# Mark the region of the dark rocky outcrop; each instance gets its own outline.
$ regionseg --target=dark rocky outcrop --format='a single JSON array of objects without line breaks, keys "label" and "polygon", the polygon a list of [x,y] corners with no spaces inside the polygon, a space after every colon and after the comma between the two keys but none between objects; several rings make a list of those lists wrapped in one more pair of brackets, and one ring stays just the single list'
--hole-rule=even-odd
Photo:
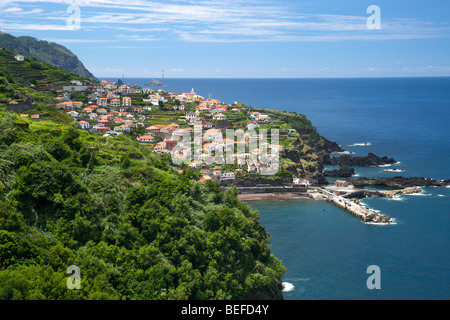
[{"label": "dark rocky outcrop", "polygon": [[417,186],[422,187],[445,187],[450,185],[450,179],[444,180],[436,180],[427,178],[419,177],[409,177],[395,176],[397,177],[375,178],[370,178],[362,177],[355,179],[347,179],[347,181],[356,187],[373,186],[380,186],[397,189],[400,189]]},{"label": "dark rocky outcrop", "polygon": [[326,153],[330,154],[334,152],[342,152],[346,151],[344,150],[335,142],[333,142],[321,136],[321,139],[324,143],[324,149],[328,152]]},{"label": "dark rocky outcrop", "polygon": [[324,170],[323,173],[324,176],[335,177],[351,177],[355,174],[354,169],[355,168],[348,167],[344,165],[342,165],[341,164],[340,169],[328,170]]},{"label": "dark rocky outcrop", "polygon": [[333,165],[350,166],[377,166],[389,164],[394,164],[398,161],[392,158],[386,157],[388,156],[380,157],[370,152],[367,156],[363,156],[343,155],[339,157],[328,157],[324,159],[324,163]]}]

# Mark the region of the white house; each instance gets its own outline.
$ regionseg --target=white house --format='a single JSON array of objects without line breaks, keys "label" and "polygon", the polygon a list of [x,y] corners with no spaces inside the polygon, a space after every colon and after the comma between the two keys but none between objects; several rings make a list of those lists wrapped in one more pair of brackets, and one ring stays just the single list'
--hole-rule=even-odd
[{"label": "white house", "polygon": [[98,114],[96,113],[93,113],[89,114],[89,119],[94,120],[98,120],[99,118]]},{"label": "white house", "polygon": [[219,108],[211,109],[210,112],[212,114],[217,114],[222,113],[228,111],[223,107],[217,107]]},{"label": "white house", "polygon": [[267,115],[261,114],[257,116],[256,119],[258,121],[264,121],[266,122],[270,120],[269,116]]},{"label": "white house", "polygon": [[67,113],[69,115],[74,118],[78,118],[79,114],[79,113],[75,111],[71,111]]},{"label": "white house", "polygon": [[226,120],[227,117],[223,114],[221,113],[214,115],[213,118],[215,120]]},{"label": "white house", "polygon": [[107,105],[107,98],[99,98],[97,101],[97,105],[100,106],[106,107]]},{"label": "white house", "polygon": [[262,113],[258,112],[251,112],[250,117],[252,118],[256,118]]},{"label": "white house", "polygon": [[194,90],[193,87],[190,93],[183,93],[182,97],[187,101],[194,101],[197,96],[197,95]]},{"label": "white house", "polygon": [[190,112],[186,114],[186,120],[191,120],[197,118],[197,114],[194,112]]},{"label": "white house", "polygon": [[348,187],[349,185],[350,184],[346,181],[342,180],[339,180],[335,181],[336,188],[337,187]]},{"label": "white house", "polygon": [[303,187],[307,187],[307,188],[311,187],[311,185],[310,181],[303,179],[298,178],[294,178],[293,181],[293,186]]},{"label": "white house", "polygon": [[117,108],[120,107],[120,100],[118,99],[112,99],[110,102],[110,106],[113,108]]},{"label": "white house", "polygon": [[204,141],[211,141],[217,139],[223,139],[222,132],[218,129],[210,129],[204,132],[203,137]]},{"label": "white house", "polygon": [[15,59],[18,61],[24,61],[24,56],[20,54],[16,54],[18,55],[15,55]]},{"label": "white house", "polygon": [[235,179],[235,175],[234,172],[223,172],[221,176],[221,180],[231,180]]},{"label": "white house", "polygon": [[130,126],[124,125],[120,125],[122,126],[116,126],[114,129],[115,132],[117,132],[130,131],[131,130]]},{"label": "white house", "polygon": [[126,107],[130,107],[132,104],[131,98],[129,97],[123,97],[122,100],[122,106]]},{"label": "white house", "polygon": [[252,130],[260,126],[259,125],[257,122],[251,121],[247,123],[247,126],[248,130]]},{"label": "white house", "polygon": [[140,142],[143,143],[149,143],[154,142],[154,137],[149,135],[142,135],[144,136],[140,136],[136,139]]},{"label": "white house", "polygon": [[230,146],[234,145],[234,141],[230,139],[226,138],[224,139],[214,139],[213,142],[215,144],[223,147]]},{"label": "white house", "polygon": [[84,121],[80,121],[78,122],[82,128],[83,129],[89,129],[90,127],[90,126],[89,122]]}]

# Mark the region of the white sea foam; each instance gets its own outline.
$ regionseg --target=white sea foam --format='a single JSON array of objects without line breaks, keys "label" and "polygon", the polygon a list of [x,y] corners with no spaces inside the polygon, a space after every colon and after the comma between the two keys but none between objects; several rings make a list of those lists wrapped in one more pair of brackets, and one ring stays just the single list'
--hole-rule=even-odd
[{"label": "white sea foam", "polygon": [[396,196],[391,197],[393,198],[387,198],[385,199],[396,201],[403,201],[404,199],[403,197],[396,195]]},{"label": "white sea foam", "polygon": [[364,142],[362,143],[355,143],[347,146],[353,147],[360,146],[369,146],[372,144],[369,142]]},{"label": "white sea foam", "polygon": [[354,154],[354,152],[348,151],[345,151],[341,152],[333,152],[330,154],[334,155],[332,154],[336,154],[343,155],[341,154],[345,155]]},{"label": "white sea foam", "polygon": [[388,223],[372,222],[362,222],[365,224],[370,225],[375,225],[380,226],[389,225],[393,223]]},{"label": "white sea foam", "polygon": [[386,169],[383,171],[390,172],[404,172],[404,170],[398,169]]},{"label": "white sea foam", "polygon": [[289,292],[294,290],[294,285],[291,283],[287,282],[283,282],[282,284],[283,286],[283,290],[281,291],[285,292]]},{"label": "white sea foam", "polygon": [[397,223],[395,218],[391,218],[391,222],[389,223],[373,222],[367,222],[361,221],[365,224],[372,225],[383,226],[392,225],[396,225]]},{"label": "white sea foam", "polygon": [[393,164],[382,164],[384,165],[379,165],[379,167],[389,167]]},{"label": "white sea foam", "polygon": [[439,197],[445,197],[445,195],[441,194],[436,195]]},{"label": "white sea foam", "polygon": [[430,196],[433,194],[429,193],[425,193],[425,191],[421,191],[423,192],[415,193],[408,194],[406,195],[413,196]]}]

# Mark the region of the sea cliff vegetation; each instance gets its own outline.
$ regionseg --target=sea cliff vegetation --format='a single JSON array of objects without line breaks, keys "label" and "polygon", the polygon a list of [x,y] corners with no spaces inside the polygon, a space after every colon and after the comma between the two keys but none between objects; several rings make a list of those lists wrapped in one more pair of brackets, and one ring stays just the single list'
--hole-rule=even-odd
[{"label": "sea cliff vegetation", "polygon": [[[269,236],[258,220],[258,213],[238,200],[236,189],[221,192],[217,183],[212,181],[200,182],[195,180],[196,172],[188,167],[180,173],[128,137],[120,136],[113,140],[68,125],[69,118],[35,122],[25,120],[1,106],[0,111],[0,299],[282,299],[281,277],[286,270],[272,254],[268,244]],[[81,269],[81,290],[68,290],[66,268],[75,264]]]}]

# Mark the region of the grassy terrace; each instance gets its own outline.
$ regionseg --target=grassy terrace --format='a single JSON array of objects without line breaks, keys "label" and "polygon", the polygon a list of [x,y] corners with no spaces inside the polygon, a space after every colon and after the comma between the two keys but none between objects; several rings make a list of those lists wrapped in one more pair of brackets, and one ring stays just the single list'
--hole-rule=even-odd
[{"label": "grassy terrace", "polygon": [[[14,53],[7,50],[0,50],[0,86],[6,81],[10,86],[6,92],[0,87],[0,102],[7,102],[7,97],[13,97],[16,101],[20,102],[24,100],[28,97],[32,97],[33,101],[47,103],[52,102],[56,92],[55,87],[66,85],[72,80],[77,80],[90,81],[74,73],[70,73],[54,66],[39,62],[34,57],[28,57],[23,61],[17,61]],[[49,89],[47,90],[37,90],[42,87]],[[1,80],[2,77],[6,80]]]}]

